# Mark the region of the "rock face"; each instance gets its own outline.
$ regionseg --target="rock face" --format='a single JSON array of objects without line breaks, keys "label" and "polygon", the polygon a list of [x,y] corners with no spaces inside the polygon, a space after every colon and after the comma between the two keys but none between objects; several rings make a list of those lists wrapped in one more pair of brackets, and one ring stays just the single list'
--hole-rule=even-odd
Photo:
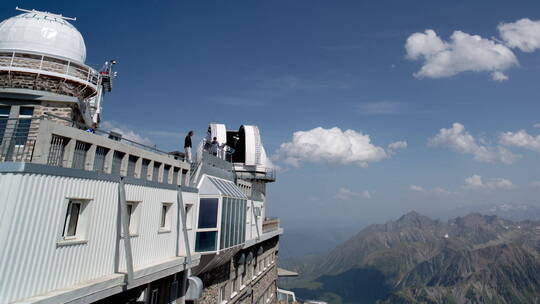
[{"label": "rock face", "polygon": [[371,225],[324,256],[313,258],[302,264],[298,264],[296,268],[302,275],[297,281],[290,282],[288,287],[293,288],[300,297],[325,299],[333,303],[379,303],[383,304],[398,303],[410,304],[417,303],[540,303],[540,222],[514,222],[491,216],[472,214],[444,222],[436,221],[412,211],[395,221],[380,225]]}]

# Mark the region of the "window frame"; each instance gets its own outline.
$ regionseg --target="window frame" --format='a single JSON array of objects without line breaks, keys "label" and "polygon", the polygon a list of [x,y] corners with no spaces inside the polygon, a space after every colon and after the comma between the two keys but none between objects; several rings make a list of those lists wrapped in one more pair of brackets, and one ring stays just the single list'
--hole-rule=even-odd
[{"label": "window frame", "polygon": [[[171,208],[173,204],[174,203],[167,202],[163,202],[161,203],[160,214],[160,219],[158,232],[161,233],[171,232],[172,223]],[[166,208],[164,213],[163,208]]]},{"label": "window frame", "polygon": [[[92,199],[87,198],[69,197],[65,197],[65,203],[61,210],[63,215],[59,224],[59,230],[57,242],[56,241],[57,246],[84,244],[88,242],[88,234],[90,226],[91,204]],[[75,230],[73,235],[66,235],[66,232],[69,227],[69,223],[72,218],[72,208],[74,202],[80,205]]]},{"label": "window frame", "polygon": [[[139,235],[140,217],[140,207],[141,201],[129,200],[131,201],[126,201],[127,208],[128,214],[128,222],[129,236],[131,237],[135,237]],[[123,232],[122,236],[124,237],[125,235]]]}]

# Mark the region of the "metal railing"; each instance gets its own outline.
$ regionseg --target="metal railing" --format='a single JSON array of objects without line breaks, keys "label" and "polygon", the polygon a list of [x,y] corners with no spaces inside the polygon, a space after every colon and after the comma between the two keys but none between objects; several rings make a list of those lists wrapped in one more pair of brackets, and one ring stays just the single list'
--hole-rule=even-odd
[{"label": "metal railing", "polygon": [[[81,129],[69,126],[77,123],[51,114],[36,118],[0,118],[0,162],[29,162],[59,167],[72,168],[143,179],[161,183],[181,185],[188,185],[190,168],[187,163],[163,151],[127,139],[121,140],[111,139],[101,135],[110,133],[102,131],[97,134],[92,134]],[[65,121],[69,122],[66,127]]]},{"label": "metal railing", "polygon": [[27,118],[19,118],[15,119],[9,118],[0,118],[0,162],[31,162],[35,145],[37,124],[32,123],[37,119]]},{"label": "metal railing", "polygon": [[94,86],[98,85],[99,81],[99,73],[95,70],[87,66],[67,60],[28,52],[0,52],[0,70],[19,71],[36,70],[45,75],[50,74],[53,76],[63,76],[72,77]]},{"label": "metal railing", "polygon": [[[114,132],[109,131],[100,129],[94,129],[95,134],[103,136],[110,138],[115,138],[117,141],[128,144],[135,147],[143,149],[150,152],[157,153],[163,155],[170,155],[170,153],[159,149],[156,145],[152,146],[137,142],[138,141],[131,140],[127,138],[122,137],[118,138],[118,134]],[[65,121],[69,126],[83,130],[87,130],[89,128],[82,123],[77,122],[67,118],[58,116],[50,113],[44,113],[44,118],[49,119]],[[183,158],[180,159],[183,160]]]},{"label": "metal railing", "polygon": [[275,217],[268,217],[263,220],[262,228],[262,232],[265,233],[277,230],[280,226],[280,222],[279,218]]}]

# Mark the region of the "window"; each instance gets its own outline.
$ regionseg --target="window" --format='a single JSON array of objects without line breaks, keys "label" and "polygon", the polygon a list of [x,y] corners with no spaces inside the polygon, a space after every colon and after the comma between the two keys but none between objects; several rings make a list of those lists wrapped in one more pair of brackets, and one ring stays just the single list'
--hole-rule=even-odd
[{"label": "window", "polygon": [[135,156],[131,155],[129,155],[128,160],[127,176],[130,177],[135,177],[135,171],[137,162],[139,158]]},{"label": "window", "polygon": [[140,178],[145,180],[148,179],[148,168],[150,164],[150,160],[146,159],[144,159],[142,160],[141,169]]},{"label": "window", "polygon": [[87,153],[91,145],[87,143],[79,141],[76,141],[76,143],[74,151],[72,164],[72,168],[79,169],[85,169],[85,165],[87,156]]},{"label": "window", "polygon": [[30,128],[34,107],[19,107],[19,118],[17,121],[17,125],[14,134],[15,145],[25,145],[26,143]]},{"label": "window", "polygon": [[201,232],[197,232],[196,236],[196,240],[195,249],[198,252],[202,252],[215,251],[216,247],[217,231],[205,231]]},{"label": "window", "polygon": [[151,295],[151,299],[150,304],[158,304],[159,299],[158,294],[158,289],[153,289]]},{"label": "window", "polygon": [[109,150],[109,149],[104,147],[98,146],[96,150],[94,161],[94,171],[99,172],[104,172],[106,155],[108,154]]},{"label": "window", "polygon": [[159,180],[159,169],[161,165],[162,164],[158,162],[154,162],[152,177],[152,181],[158,182]]},{"label": "window", "polygon": [[245,231],[246,211],[247,201],[243,199],[224,197],[222,200],[222,210],[220,246],[220,249],[229,248],[245,242]]},{"label": "window", "polygon": [[130,236],[134,236],[138,234],[138,230],[139,216],[140,212],[139,211],[139,202],[132,201],[128,201],[127,204],[128,224]]},{"label": "window", "polygon": [[169,231],[170,229],[170,208],[172,204],[170,203],[163,203],[161,207],[161,213],[160,230],[165,231]]},{"label": "window", "polygon": [[0,145],[3,141],[3,139],[6,129],[11,108],[10,106],[0,106]]},{"label": "window", "polygon": [[218,198],[201,198],[199,208],[199,217],[198,228],[217,228],[217,222],[218,202]]},{"label": "window", "polygon": [[193,204],[187,204],[185,205],[186,223],[186,229],[192,229],[193,227],[192,212],[193,208]]},{"label": "window", "polygon": [[245,282],[246,276],[246,272],[247,272],[244,265],[243,267],[242,265],[242,269],[240,281],[240,285],[243,286],[245,285],[246,281]]},{"label": "window", "polygon": [[62,235],[63,240],[83,239],[85,231],[84,222],[85,224],[84,215],[84,211],[88,202],[89,201],[78,199],[69,199],[65,216],[63,228]]},{"label": "window", "polygon": [[180,168],[174,167],[173,170],[172,184],[174,185],[178,185],[179,184],[178,181],[178,177],[180,170]]},{"label": "window", "polygon": [[226,284],[225,284],[221,286],[219,290],[219,296],[218,303],[221,303],[226,302]]},{"label": "window", "polygon": [[124,159],[125,153],[118,151],[114,151],[113,156],[112,166],[111,173],[112,174],[120,175],[121,173],[122,160]]},{"label": "window", "polygon": [[163,177],[162,182],[165,183],[169,183],[169,177],[171,166],[169,165],[164,165]]}]

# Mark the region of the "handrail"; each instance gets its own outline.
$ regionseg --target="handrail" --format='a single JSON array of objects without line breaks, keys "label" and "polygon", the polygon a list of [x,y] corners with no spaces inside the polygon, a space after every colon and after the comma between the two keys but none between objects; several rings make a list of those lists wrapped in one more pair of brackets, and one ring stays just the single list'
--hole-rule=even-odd
[{"label": "handrail", "polygon": [[[132,144],[150,151],[165,155],[169,155],[169,152],[164,151],[159,149],[155,146],[149,146],[123,137],[122,136],[121,141],[125,141]],[[72,124],[71,127],[76,127],[80,129],[88,129],[88,127],[84,124],[77,122],[67,118],[58,116],[47,112],[46,113],[45,111],[44,116],[54,117],[53,118],[61,120],[68,122]],[[95,129],[94,132],[100,134],[110,136],[115,136],[109,131],[104,131],[99,129]]]},{"label": "handrail", "polygon": [[84,82],[90,83],[93,85],[98,85],[99,81],[99,73],[94,69],[88,66],[68,60],[45,55],[28,51],[22,52],[10,51],[12,52],[0,51],[0,67],[5,67],[9,69],[20,68],[34,69],[43,72],[49,72],[71,77],[74,77]]}]

